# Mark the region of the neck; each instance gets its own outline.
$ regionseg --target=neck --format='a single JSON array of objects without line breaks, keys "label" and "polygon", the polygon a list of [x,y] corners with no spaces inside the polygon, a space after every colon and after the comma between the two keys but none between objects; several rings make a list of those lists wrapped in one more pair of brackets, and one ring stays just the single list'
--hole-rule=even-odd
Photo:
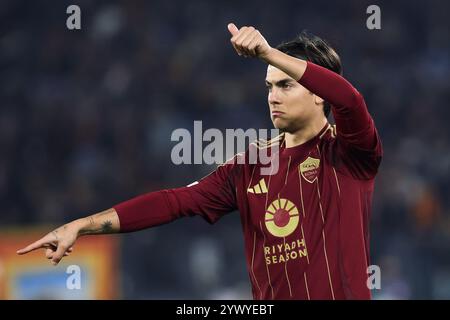
[{"label": "neck", "polygon": [[319,121],[315,121],[310,123],[310,125],[301,128],[294,132],[290,133],[286,132],[285,135],[285,147],[288,148],[294,147],[302,144],[308,141],[317,135],[320,131],[327,123],[327,119],[324,117]]}]

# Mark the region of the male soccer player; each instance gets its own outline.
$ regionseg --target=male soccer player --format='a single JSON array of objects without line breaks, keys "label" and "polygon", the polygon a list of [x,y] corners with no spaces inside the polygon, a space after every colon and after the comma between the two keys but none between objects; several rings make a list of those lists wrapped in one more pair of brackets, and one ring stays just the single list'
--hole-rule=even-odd
[{"label": "male soccer player", "polygon": [[[232,22],[228,26],[233,47],[240,56],[257,57],[268,64],[266,80],[270,113],[274,126],[283,133],[269,142],[253,144],[249,148],[266,148],[278,144],[278,152],[270,155],[279,161],[278,173],[262,175],[260,163],[238,163],[235,159],[249,154],[239,154],[206,177],[187,187],[152,192],[119,204],[108,210],[69,223],[55,230],[17,253],[23,254],[38,248],[46,248],[46,257],[56,264],[71,251],[75,241],[80,235],[135,231],[163,224],[184,216],[200,215],[212,224],[229,211],[239,210],[244,232],[247,265],[254,299],[370,299],[371,295],[366,283],[369,260],[369,222],[374,181],[382,156],[381,142],[361,94],[341,76],[340,59],[334,50],[320,38],[303,33],[294,40],[272,48],[258,30],[252,27],[238,28]],[[332,127],[326,119],[331,107],[336,124]]]}]

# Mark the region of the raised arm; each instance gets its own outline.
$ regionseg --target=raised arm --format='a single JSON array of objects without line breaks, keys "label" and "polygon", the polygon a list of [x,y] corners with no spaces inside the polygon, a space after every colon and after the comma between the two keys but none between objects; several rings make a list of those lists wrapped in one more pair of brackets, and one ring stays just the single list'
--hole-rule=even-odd
[{"label": "raised arm", "polygon": [[343,159],[345,166],[354,177],[364,179],[372,178],[376,173],[382,157],[382,145],[373,120],[369,113],[362,95],[345,79],[340,75],[319,65],[291,56],[271,47],[259,31],[252,27],[243,27],[239,29],[231,22],[227,27],[231,35],[231,42],[238,55],[248,57],[256,57],[277,68],[287,74],[311,92],[329,103],[336,123],[337,135],[336,151],[337,158]]},{"label": "raised arm", "polygon": [[362,149],[374,149],[378,141],[375,128],[362,96],[349,82],[340,75],[316,64],[293,57],[278,50],[271,47],[259,31],[252,27],[243,27],[239,29],[232,23],[227,26],[232,36],[231,42],[236,51],[240,56],[260,58],[267,63],[283,71],[310,91],[331,104],[338,131],[338,137],[347,144]]}]

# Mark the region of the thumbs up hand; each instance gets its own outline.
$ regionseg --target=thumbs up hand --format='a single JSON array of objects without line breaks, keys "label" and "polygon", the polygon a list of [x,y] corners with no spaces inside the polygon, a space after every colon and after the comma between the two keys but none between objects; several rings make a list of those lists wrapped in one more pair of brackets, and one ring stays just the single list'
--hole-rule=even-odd
[{"label": "thumbs up hand", "polygon": [[245,26],[239,29],[237,27],[234,23],[228,23],[228,29],[232,37],[231,42],[234,48],[239,56],[250,57],[256,57],[260,58],[264,60],[269,53],[272,48],[258,30],[253,27],[249,27]]}]

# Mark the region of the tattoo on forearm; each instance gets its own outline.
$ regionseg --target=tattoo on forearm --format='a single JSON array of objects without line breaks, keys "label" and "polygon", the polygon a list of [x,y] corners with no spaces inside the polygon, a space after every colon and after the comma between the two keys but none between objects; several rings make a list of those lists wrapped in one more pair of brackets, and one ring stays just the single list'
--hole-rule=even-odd
[{"label": "tattoo on forearm", "polygon": [[112,222],[109,220],[107,220],[101,224],[102,228],[101,230],[106,233],[108,233],[112,231]]},{"label": "tattoo on forearm", "polygon": [[52,233],[54,236],[56,241],[60,240],[59,239],[57,234],[58,230],[54,230],[56,231],[52,231]]},{"label": "tattoo on forearm", "polygon": [[85,222],[85,226],[79,230],[79,235],[100,234],[108,234],[116,232],[115,227],[114,217],[108,216],[108,212],[103,212],[92,216],[86,217]]}]

